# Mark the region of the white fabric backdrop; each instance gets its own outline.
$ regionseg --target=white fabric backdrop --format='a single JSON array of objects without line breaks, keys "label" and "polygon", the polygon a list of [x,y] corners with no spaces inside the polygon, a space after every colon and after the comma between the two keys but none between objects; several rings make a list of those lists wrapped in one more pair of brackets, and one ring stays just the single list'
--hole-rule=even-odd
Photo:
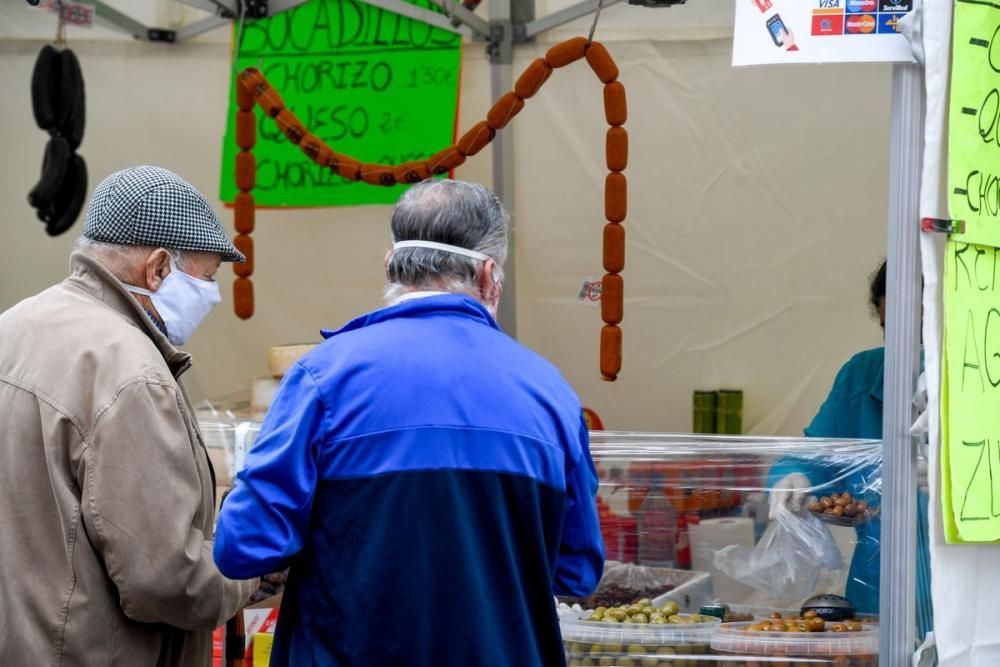
[{"label": "white fabric backdrop", "polygon": [[[856,351],[881,344],[880,330],[866,310],[867,276],[884,256],[890,79],[887,65],[731,69],[728,40],[698,42],[636,42],[611,44],[629,94],[631,141],[624,368],[618,383],[601,382],[597,371],[599,311],[575,300],[583,277],[600,277],[604,126],[600,85],[582,62],[557,73],[511,125],[515,146],[519,337],[559,366],[586,403],[596,409],[609,428],[683,432],[691,427],[691,391],[702,388],[742,388],[746,393],[745,430],[756,433],[799,434],[822,402],[840,365]],[[252,377],[264,374],[268,346],[316,339],[319,327],[332,327],[378,305],[389,208],[373,207],[259,212],[257,232],[257,317],[244,323],[232,316],[229,294],[191,341],[196,363],[188,384],[199,398],[245,391]],[[172,45],[77,40],[71,43],[79,54],[87,83],[89,124],[81,153],[87,158],[92,182],[130,163],[157,163],[178,171],[215,199],[228,79],[228,47],[224,42]],[[3,31],[26,3],[0,4],[0,79],[9,93],[1,97],[3,156],[0,160],[0,193],[7,206],[0,223],[9,242],[0,247],[0,311],[62,278],[74,230],[55,241],[44,235],[25,199],[38,174],[45,136],[32,121],[27,84],[40,42],[12,40]],[[489,72],[482,45],[472,44],[464,52],[460,126],[465,129],[485,114],[489,101]],[[485,152],[458,170],[459,178],[491,183],[489,157]],[[543,52],[545,44],[518,48],[515,71]],[[636,17],[650,17],[650,10],[632,8]]]}]

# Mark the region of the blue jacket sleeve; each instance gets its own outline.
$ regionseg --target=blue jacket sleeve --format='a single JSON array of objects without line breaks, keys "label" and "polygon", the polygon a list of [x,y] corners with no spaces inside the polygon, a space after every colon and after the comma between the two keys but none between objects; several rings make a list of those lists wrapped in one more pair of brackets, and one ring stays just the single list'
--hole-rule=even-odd
[{"label": "blue jacket sleeve", "polygon": [[598,483],[597,473],[589,451],[589,438],[586,424],[581,414],[579,442],[579,457],[567,472],[566,487],[566,505],[562,537],[555,572],[553,588],[556,595],[583,597],[594,591],[602,575],[605,553],[596,506]]},{"label": "blue jacket sleeve", "polygon": [[221,572],[229,578],[246,578],[281,571],[289,558],[302,548],[316,485],[318,446],[322,437],[323,407],[317,385],[308,371],[301,363],[295,365],[284,378],[255,443],[247,455],[245,468],[238,473],[233,489],[225,501],[219,516],[214,545],[214,558]]}]

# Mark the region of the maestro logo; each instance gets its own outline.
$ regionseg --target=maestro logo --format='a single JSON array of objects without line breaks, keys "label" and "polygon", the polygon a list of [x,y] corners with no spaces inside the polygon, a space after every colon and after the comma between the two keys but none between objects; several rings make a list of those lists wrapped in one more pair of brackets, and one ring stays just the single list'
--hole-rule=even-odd
[{"label": "maestro logo", "polygon": [[878,5],[878,0],[846,0],[846,11],[853,13],[870,13],[875,12]]},{"label": "maestro logo", "polygon": [[860,16],[851,16],[847,18],[846,25],[847,32],[851,34],[869,34],[874,32],[877,24],[875,18],[869,15],[862,15]]}]

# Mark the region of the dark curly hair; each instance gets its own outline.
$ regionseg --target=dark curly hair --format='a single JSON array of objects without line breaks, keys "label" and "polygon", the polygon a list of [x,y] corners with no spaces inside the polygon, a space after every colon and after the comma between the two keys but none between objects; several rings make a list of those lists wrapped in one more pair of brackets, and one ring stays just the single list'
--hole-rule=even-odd
[{"label": "dark curly hair", "polygon": [[886,296],[886,283],[887,263],[884,259],[879,268],[871,275],[869,283],[869,305],[874,316],[879,318],[879,307],[880,303]]}]

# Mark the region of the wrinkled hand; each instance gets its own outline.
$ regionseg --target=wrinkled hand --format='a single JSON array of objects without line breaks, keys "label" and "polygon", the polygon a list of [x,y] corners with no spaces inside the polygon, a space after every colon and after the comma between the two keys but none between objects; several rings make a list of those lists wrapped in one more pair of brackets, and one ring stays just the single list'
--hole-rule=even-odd
[{"label": "wrinkled hand", "polygon": [[770,498],[769,517],[773,519],[779,506],[784,506],[794,513],[800,512],[805,504],[810,489],[812,485],[808,478],[800,473],[791,473],[777,482],[770,492]]}]

